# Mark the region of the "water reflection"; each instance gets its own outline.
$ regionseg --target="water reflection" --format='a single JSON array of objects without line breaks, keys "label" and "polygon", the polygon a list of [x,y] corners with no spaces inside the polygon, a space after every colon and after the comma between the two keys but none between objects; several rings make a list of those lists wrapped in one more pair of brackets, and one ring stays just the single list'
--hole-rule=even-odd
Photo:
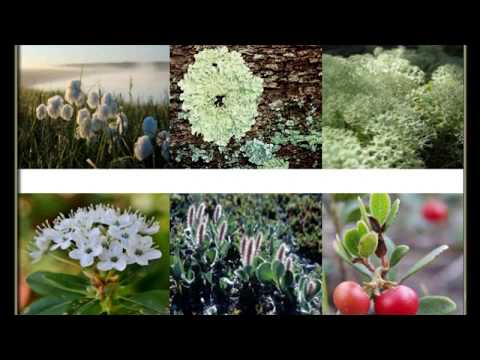
[{"label": "water reflection", "polygon": [[93,89],[102,91],[103,92],[108,91],[113,92],[116,96],[120,96],[126,101],[139,101],[142,103],[152,100],[157,103],[163,103],[168,101],[169,87],[169,64],[162,62],[156,62],[154,63],[125,63],[109,64],[105,63],[84,65],[82,74],[82,66],[78,65],[69,65],[40,69],[22,69],[20,76],[21,86],[42,90],[58,90],[63,92],[68,81],[82,77],[82,88],[87,92]]}]

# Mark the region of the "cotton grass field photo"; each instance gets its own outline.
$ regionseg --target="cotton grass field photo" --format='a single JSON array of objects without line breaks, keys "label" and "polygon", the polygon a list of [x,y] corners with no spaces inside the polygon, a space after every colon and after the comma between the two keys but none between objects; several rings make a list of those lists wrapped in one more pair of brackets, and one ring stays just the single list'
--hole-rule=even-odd
[{"label": "cotton grass field photo", "polygon": [[150,46],[21,46],[18,51],[19,65],[19,87],[17,103],[18,113],[18,156],[20,168],[166,168],[170,162],[169,145],[169,47],[161,45]]}]

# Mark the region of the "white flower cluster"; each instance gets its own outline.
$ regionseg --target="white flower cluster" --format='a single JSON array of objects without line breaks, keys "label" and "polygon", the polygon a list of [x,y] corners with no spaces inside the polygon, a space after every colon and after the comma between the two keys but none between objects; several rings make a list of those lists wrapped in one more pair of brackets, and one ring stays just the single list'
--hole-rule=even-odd
[{"label": "white flower cluster", "polygon": [[239,52],[229,50],[225,47],[206,49],[195,55],[195,62],[189,66],[188,70],[183,79],[178,84],[183,92],[179,99],[183,101],[182,108],[186,113],[192,128],[192,133],[203,135],[205,141],[213,142],[220,146],[226,146],[232,137],[239,139],[251,128],[255,121],[259,99],[263,92],[263,79],[252,74]]},{"label": "white flower cluster", "polygon": [[158,259],[162,256],[161,252],[153,247],[153,240],[151,236],[159,231],[159,224],[152,219],[147,219],[137,212],[124,211],[105,205],[93,205],[87,208],[80,208],[72,212],[68,218],[61,214],[54,221],[52,226],[48,225],[38,229],[32,245],[33,249],[30,254],[34,261],[38,261],[48,251],[62,250],[67,251],[69,257],[79,261],[82,267],[89,267],[95,265],[98,270],[105,271],[111,270],[124,271],[128,264],[148,265],[150,260]]},{"label": "white flower cluster", "polygon": [[[81,80],[72,80],[67,85],[64,99],[58,95],[53,96],[47,100],[47,105],[41,103],[36,109],[36,115],[37,119],[42,120],[48,116],[53,119],[61,118],[66,121],[70,121],[74,115],[74,105],[78,110],[76,116],[77,127],[76,132],[77,137],[82,139],[93,140],[103,131],[112,137],[118,135],[123,136],[126,132],[128,128],[128,119],[125,114],[119,111],[119,107],[112,93],[107,92],[101,98],[98,92],[94,91],[90,91],[87,97],[81,89]],[[85,100],[88,107],[80,108],[85,105]]]}]

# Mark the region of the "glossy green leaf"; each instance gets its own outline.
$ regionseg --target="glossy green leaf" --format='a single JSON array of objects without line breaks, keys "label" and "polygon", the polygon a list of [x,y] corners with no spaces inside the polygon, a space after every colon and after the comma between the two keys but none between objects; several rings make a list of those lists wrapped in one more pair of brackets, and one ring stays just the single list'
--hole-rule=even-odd
[{"label": "glossy green leaf", "polygon": [[394,221],[398,213],[400,204],[400,199],[396,199],[393,203],[391,207],[390,211],[387,218],[385,222],[385,230],[387,230],[391,225]]},{"label": "glossy green leaf", "polygon": [[257,279],[261,281],[266,283],[272,281],[273,281],[274,278],[271,264],[266,262],[263,263],[257,267],[256,271],[256,275]]},{"label": "glossy green leaf", "polygon": [[359,252],[358,248],[359,248],[360,235],[356,228],[352,228],[347,230],[344,234],[343,240],[343,244],[350,254],[354,255],[355,256],[359,256]]},{"label": "glossy green leaf", "polygon": [[37,300],[28,306],[28,308],[22,314],[29,315],[62,315],[68,313],[69,310],[74,302],[74,300],[66,300],[62,298],[51,296],[46,296]]},{"label": "glossy green leaf", "polygon": [[375,251],[378,245],[378,235],[374,232],[370,232],[361,237],[358,246],[358,250],[359,256],[366,258],[367,258],[372,255]]},{"label": "glossy green leaf", "polygon": [[367,277],[371,277],[371,274],[364,266],[359,264],[355,264],[352,262],[350,257],[346,253],[340,241],[338,240],[336,241],[335,241],[333,245],[334,249],[339,256],[348,264],[363,275]]},{"label": "glossy green leaf", "polygon": [[398,264],[404,256],[408,253],[410,249],[409,246],[405,245],[400,245],[395,248],[390,257],[390,267],[392,268]]},{"label": "glossy green leaf", "polygon": [[74,313],[76,315],[99,315],[103,313],[103,311],[99,301],[96,299],[91,299],[85,303],[80,306]]},{"label": "glossy green leaf", "polygon": [[285,273],[285,267],[283,263],[278,260],[276,260],[272,262],[272,267],[271,265],[274,280],[278,283],[280,283],[280,279]]},{"label": "glossy green leaf", "polygon": [[128,297],[123,297],[122,299],[130,303],[135,305],[140,308],[143,313],[150,314],[163,314],[167,313],[169,301],[169,290],[152,290],[146,292],[135,294]]},{"label": "glossy green leaf", "polygon": [[421,259],[415,264],[401,277],[400,282],[404,281],[425,267],[431,263],[437,257],[446,250],[448,249],[448,245],[442,245],[432,251],[424,257]]},{"label": "glossy green leaf", "polygon": [[359,220],[356,225],[357,225],[357,230],[360,237],[361,239],[361,237],[369,232],[368,226],[367,225],[363,220]]},{"label": "glossy green leaf", "polygon": [[72,300],[80,298],[86,295],[86,289],[89,285],[88,279],[83,277],[66,274],[49,272],[35,272],[27,277],[27,282],[35,293],[46,296],[50,295],[67,300]]},{"label": "glossy green leaf", "polygon": [[368,214],[365,206],[361,198],[359,196],[357,199],[358,201],[361,214],[361,220],[363,220],[368,227],[370,224],[368,217]]},{"label": "glossy green leaf", "polygon": [[391,206],[391,200],[389,194],[385,193],[375,193],[370,195],[370,211],[373,216],[377,219],[381,226],[384,224],[390,212]]},{"label": "glossy green leaf", "polygon": [[280,278],[280,284],[283,289],[288,290],[286,289],[291,289],[294,283],[294,280],[293,273],[289,271],[286,271],[284,275]]},{"label": "glossy green leaf", "polygon": [[448,314],[456,310],[456,305],[454,301],[447,297],[443,296],[425,296],[420,299],[420,306],[417,315],[443,315]]},{"label": "glossy green leaf", "polygon": [[343,256],[341,256],[347,259],[347,260],[351,260],[352,258],[352,256],[345,247],[344,243],[339,239],[338,234],[336,236],[336,240],[334,243],[334,248],[336,244],[337,246],[338,244],[338,251],[336,250],[337,252],[341,252]]}]

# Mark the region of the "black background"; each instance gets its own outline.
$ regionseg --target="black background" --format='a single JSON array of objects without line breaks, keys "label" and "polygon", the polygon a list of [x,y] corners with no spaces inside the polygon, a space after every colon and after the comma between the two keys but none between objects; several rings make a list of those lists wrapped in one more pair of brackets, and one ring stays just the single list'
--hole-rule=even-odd
[{"label": "black background", "polygon": [[[59,5],[60,15],[51,12],[52,3],[42,5],[27,15],[24,10],[5,10],[3,16],[12,18],[1,25],[2,36],[11,37],[2,41],[2,94],[1,139],[2,203],[3,211],[0,244],[0,280],[1,328],[18,341],[22,352],[30,349],[39,355],[60,352],[59,345],[67,346],[71,351],[61,353],[65,356],[97,357],[92,345],[99,346],[112,355],[116,350],[131,351],[138,357],[147,350],[157,358],[184,356],[187,350],[194,350],[197,356],[207,357],[216,354],[226,357],[240,356],[243,349],[252,358],[274,356],[275,351],[298,358],[307,350],[316,359],[328,357],[346,357],[350,350],[355,356],[388,357],[394,354],[417,357],[420,353],[411,349],[411,345],[420,345],[420,350],[430,357],[435,350],[455,352],[458,356],[467,338],[468,327],[478,315],[480,307],[478,296],[480,263],[476,260],[480,239],[472,236],[472,228],[477,221],[475,187],[477,162],[469,161],[476,158],[478,126],[478,70],[479,58],[474,29],[478,28],[478,19],[468,19],[469,10],[461,7],[459,3],[449,4],[442,16],[431,10],[443,5],[431,5],[421,13],[418,1],[412,5],[402,2],[352,6],[347,3],[339,3],[339,9],[297,3],[276,3],[262,7],[258,1],[254,4],[234,2],[198,3],[204,12],[185,13],[194,5],[177,2],[168,5],[117,4],[105,11],[92,2],[92,9],[72,10]],[[221,43],[281,44],[286,43],[353,44],[467,44],[467,150],[465,199],[468,228],[465,234],[467,253],[467,316],[393,317],[350,317],[344,316],[239,318],[235,317],[201,317],[195,318],[167,316],[163,317],[42,317],[14,316],[14,203],[16,195],[14,189],[15,174],[14,153],[14,44],[162,44]],[[44,337],[40,347],[29,345],[39,339]],[[256,350],[265,346],[269,352],[262,354]],[[6,336],[1,336],[1,345],[6,343]],[[378,351],[386,346],[389,350]]]}]

